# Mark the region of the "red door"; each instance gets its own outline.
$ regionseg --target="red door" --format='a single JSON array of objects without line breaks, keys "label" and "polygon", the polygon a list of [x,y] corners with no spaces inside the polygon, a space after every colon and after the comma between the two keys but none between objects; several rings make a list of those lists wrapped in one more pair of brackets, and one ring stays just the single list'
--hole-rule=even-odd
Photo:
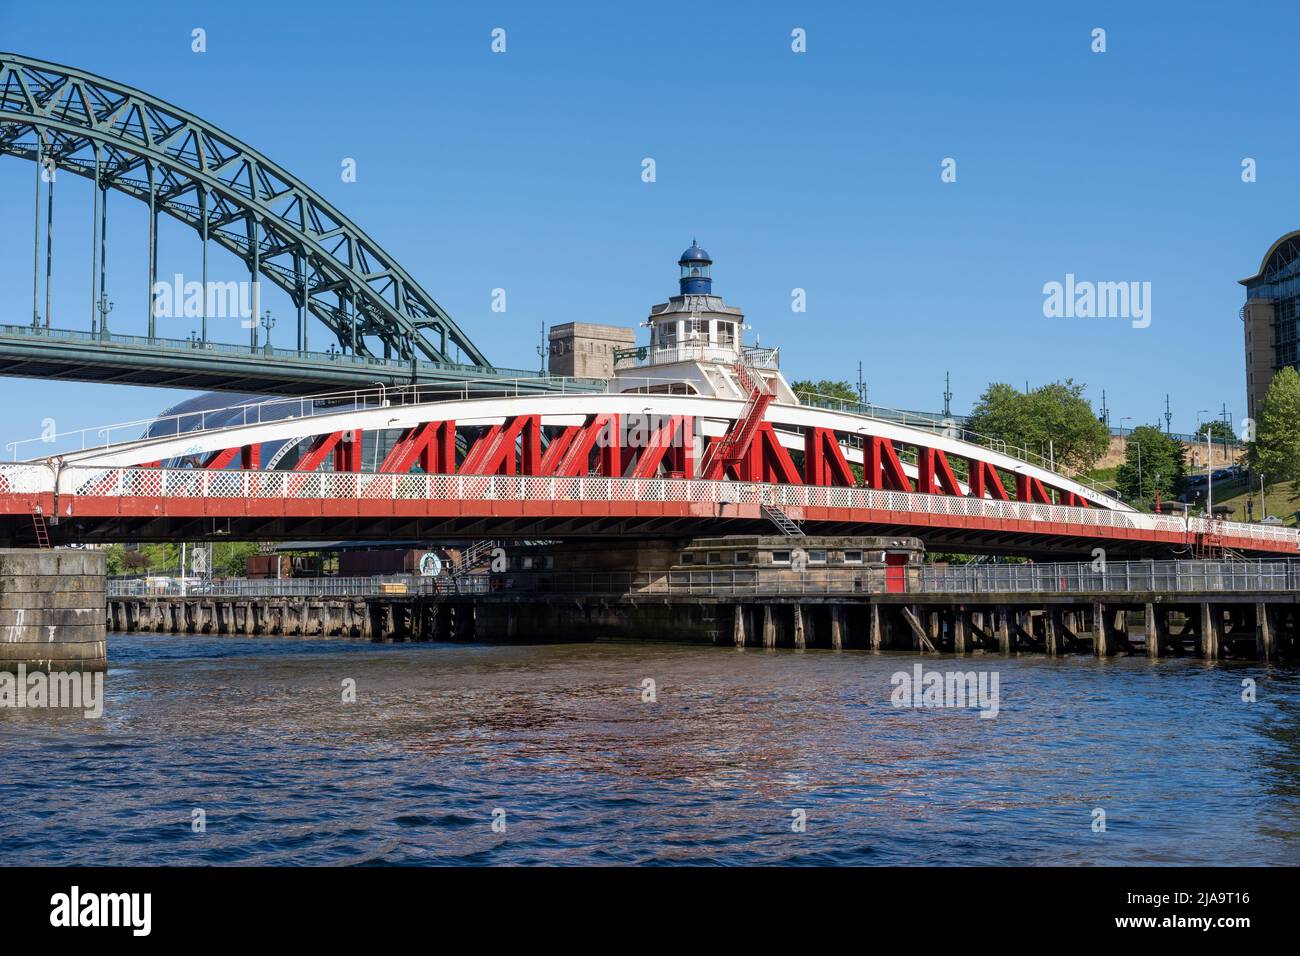
[{"label": "red door", "polygon": [[907,554],[887,553],[885,557],[886,567],[886,593],[903,593],[906,589],[906,567],[908,558]]}]

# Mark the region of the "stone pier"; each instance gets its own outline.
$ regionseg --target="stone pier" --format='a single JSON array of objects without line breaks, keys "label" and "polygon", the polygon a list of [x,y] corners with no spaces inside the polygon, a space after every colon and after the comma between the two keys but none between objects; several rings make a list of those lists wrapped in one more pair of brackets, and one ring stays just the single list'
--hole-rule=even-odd
[{"label": "stone pier", "polygon": [[104,671],[107,666],[105,603],[105,557],[102,551],[63,549],[0,549],[0,670],[15,671],[20,663],[29,670],[64,671]]}]

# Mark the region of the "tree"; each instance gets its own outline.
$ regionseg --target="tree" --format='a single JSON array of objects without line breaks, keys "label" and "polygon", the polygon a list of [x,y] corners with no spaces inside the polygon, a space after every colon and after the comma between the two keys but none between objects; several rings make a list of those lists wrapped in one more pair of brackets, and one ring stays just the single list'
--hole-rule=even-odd
[{"label": "tree", "polygon": [[221,577],[243,577],[246,573],[246,558],[259,552],[259,545],[255,542],[219,542],[213,545],[213,561],[212,574]]},{"label": "tree", "polygon": [[[818,380],[799,380],[791,383],[791,387],[798,397],[801,393],[811,393],[811,397],[822,397],[841,400],[850,403],[858,403],[860,398],[856,388],[850,382],[844,381]],[[801,396],[801,401],[809,400]]]},{"label": "tree", "polygon": [[1210,432],[1213,441],[1236,441],[1236,435],[1231,424],[1220,419],[1215,419],[1202,423],[1197,435],[1203,440],[1207,427]]},{"label": "tree", "polygon": [[1005,383],[992,383],[981,396],[968,419],[966,428],[977,435],[1002,441],[1012,449],[1023,449],[1045,456],[1052,455],[1058,466],[1063,464],[1080,471],[1088,469],[1104,454],[1109,445],[1109,430],[1097,418],[1090,404],[1082,395],[1085,386],[1066,379],[1024,393]]},{"label": "tree", "polygon": [[1264,474],[1270,482],[1292,482],[1296,491],[1300,494],[1300,376],[1294,368],[1285,367],[1275,375],[1256,416],[1255,439],[1248,447],[1248,461],[1252,470]]},{"label": "tree", "polygon": [[1155,425],[1144,425],[1132,430],[1126,440],[1126,460],[1116,471],[1116,484],[1122,495],[1128,501],[1153,502],[1158,492],[1162,500],[1168,500],[1181,491],[1185,475],[1184,452],[1183,446]]},{"label": "tree", "polygon": [[147,557],[149,570],[170,574],[176,574],[180,567],[180,547],[174,544],[164,543],[143,544],[140,551]]}]

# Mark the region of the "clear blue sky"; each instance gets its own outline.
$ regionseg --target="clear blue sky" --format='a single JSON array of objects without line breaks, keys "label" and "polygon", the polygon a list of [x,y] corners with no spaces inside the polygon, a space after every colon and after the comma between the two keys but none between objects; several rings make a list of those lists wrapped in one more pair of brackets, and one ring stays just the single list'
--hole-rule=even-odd
[{"label": "clear blue sky", "polygon": [[[780,345],[787,376],[854,379],[861,359],[873,401],[905,408],[938,408],[946,369],[962,412],[991,380],[1036,384],[1072,376],[1096,403],[1105,387],[1114,421],[1154,422],[1171,394],[1175,430],[1192,430],[1198,409],[1245,411],[1239,279],[1253,274],[1271,241],[1300,225],[1300,126],[1287,110],[1299,16],[1294,3],[900,4],[611,4],[319,2],[295,5],[235,0],[218,5],[61,3],[54,19],[18,4],[0,6],[0,49],[51,59],[136,86],[194,112],[256,147],[322,192],[400,260],[500,366],[534,367],[539,324],[575,320],[636,324],[675,288],[675,258],[694,236],[715,256],[715,289],[746,312],[765,345]],[[183,392],[0,379],[1,442],[37,434],[46,415],[65,429],[147,415],[183,397]],[[30,320],[32,165],[0,158],[0,270],[10,323]],[[88,326],[90,189],[78,180],[57,197],[55,326]],[[1141,330],[1120,319],[1044,319],[1042,286],[1069,273],[1088,280],[1152,282],[1152,325]],[[141,331],[146,318],[144,207],[118,196],[111,211],[113,330]],[[170,223],[160,272],[197,269],[197,238]],[[240,278],[243,267],[216,250],[212,278]],[[192,28],[207,30],[208,53],[190,52]],[[489,51],[492,28],[507,30],[506,54]],[[1258,160],[1258,182],[1241,182],[1242,158]],[[1090,52],[1092,28],[1107,30],[1107,53]],[[939,181],[944,157],[957,159],[957,183]],[[341,182],[342,158],[357,159],[358,182]],[[806,289],[807,313],[790,311],[792,288]],[[792,53],[790,31],[806,29],[808,52]],[[657,183],[641,182],[642,158],[656,159]],[[494,287],[507,290],[507,313],[490,311]],[[293,340],[287,306],[276,344]],[[189,325],[174,319],[164,334],[189,335]]]}]

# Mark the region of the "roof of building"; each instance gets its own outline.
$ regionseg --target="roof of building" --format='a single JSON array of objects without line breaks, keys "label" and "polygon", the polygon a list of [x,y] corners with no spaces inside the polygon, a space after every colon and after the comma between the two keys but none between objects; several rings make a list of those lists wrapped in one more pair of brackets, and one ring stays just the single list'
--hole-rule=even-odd
[{"label": "roof of building", "polygon": [[1300,256],[1300,229],[1285,234],[1272,244],[1262,260],[1258,273],[1254,276],[1239,281],[1240,284],[1246,285],[1276,274]]},{"label": "roof of building", "polygon": [[679,259],[679,263],[683,263],[696,261],[712,263],[712,258],[703,248],[699,247],[698,243],[693,239],[691,247],[684,251]]}]

